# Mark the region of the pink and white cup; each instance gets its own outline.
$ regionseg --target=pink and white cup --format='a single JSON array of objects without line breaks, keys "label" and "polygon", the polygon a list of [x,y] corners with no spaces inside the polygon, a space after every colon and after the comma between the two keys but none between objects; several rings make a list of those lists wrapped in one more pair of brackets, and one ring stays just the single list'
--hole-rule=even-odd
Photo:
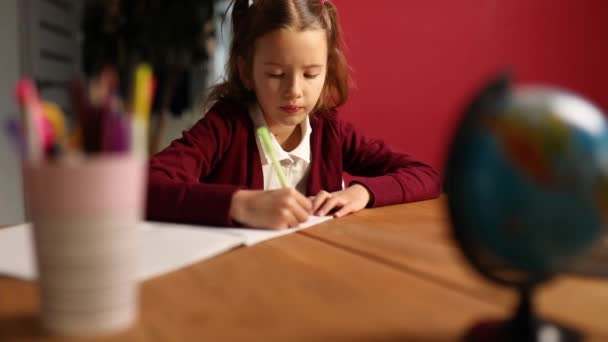
[{"label": "pink and white cup", "polygon": [[138,310],[138,284],[136,274],[137,224],[143,217],[146,176],[145,162],[139,158],[126,155],[103,155],[76,161],[56,161],[24,166],[24,180],[29,218],[32,222],[41,304],[41,322],[44,329],[52,333],[71,336],[87,336],[116,333],[131,326],[136,319]]}]

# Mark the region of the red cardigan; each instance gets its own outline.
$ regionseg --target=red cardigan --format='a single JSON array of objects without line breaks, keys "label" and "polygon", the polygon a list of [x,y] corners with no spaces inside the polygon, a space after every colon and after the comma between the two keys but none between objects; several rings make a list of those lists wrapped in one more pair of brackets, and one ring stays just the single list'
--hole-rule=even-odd
[{"label": "red cardigan", "polygon": [[[263,189],[263,178],[260,156],[256,144],[253,124],[246,108],[236,104],[224,102],[217,104],[181,138],[174,141],[167,148],[151,157],[149,169],[147,203],[147,218],[153,220],[212,225],[231,226],[236,225],[229,217],[230,202],[234,192],[240,189]],[[337,118],[337,112],[319,112],[310,117],[312,132],[310,137],[311,159],[306,196],[315,195],[321,190],[331,192],[341,190],[343,172],[353,175],[353,181],[361,184],[369,190],[371,198],[368,208],[434,198],[440,194],[440,179],[438,173],[429,166],[413,159],[409,155],[393,152],[382,141],[365,137],[356,131],[352,125]]]}]

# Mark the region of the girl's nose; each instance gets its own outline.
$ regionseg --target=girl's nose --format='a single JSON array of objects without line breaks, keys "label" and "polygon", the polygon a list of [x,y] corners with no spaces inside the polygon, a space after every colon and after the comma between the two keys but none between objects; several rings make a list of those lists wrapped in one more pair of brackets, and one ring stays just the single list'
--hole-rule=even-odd
[{"label": "girl's nose", "polygon": [[300,81],[297,76],[293,76],[288,79],[287,82],[285,93],[285,97],[288,99],[296,99],[302,97],[302,90],[301,86]]}]

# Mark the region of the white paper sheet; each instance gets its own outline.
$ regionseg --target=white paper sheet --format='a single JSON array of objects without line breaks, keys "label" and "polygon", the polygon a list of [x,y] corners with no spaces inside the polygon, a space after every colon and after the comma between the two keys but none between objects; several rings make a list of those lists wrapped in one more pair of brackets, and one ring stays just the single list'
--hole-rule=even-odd
[{"label": "white paper sheet", "polygon": [[226,228],[225,231],[237,234],[245,238],[245,245],[251,246],[264,241],[292,233],[324,222],[333,218],[333,216],[310,216],[308,220],[296,227],[282,230],[271,230],[240,228]]},{"label": "white paper sheet", "polygon": [[[322,217],[311,216],[308,221],[294,228],[282,230],[240,229],[153,222],[140,222],[138,229],[140,242],[138,260],[138,278],[143,281],[190,265],[217,255],[241,245],[250,246],[254,244],[301,230],[331,219],[331,216]],[[0,229],[0,276],[8,276],[28,280],[35,280],[37,276],[31,236],[31,228],[29,224],[24,224],[12,227]]]},{"label": "white paper sheet", "polygon": [[6,275],[28,280],[32,280],[37,278],[35,266],[35,259],[33,253],[30,224],[23,224],[13,227],[0,229],[0,275]]},{"label": "white paper sheet", "polygon": [[141,227],[139,266],[139,278],[144,280],[188,266],[200,261],[210,258],[242,245],[244,241],[243,237],[223,231],[224,229],[213,227],[181,225],[168,223],[150,222],[142,222]]},{"label": "white paper sheet", "polygon": [[[197,262],[220,254],[243,244],[245,238],[216,228],[152,222],[142,222],[138,228],[139,235],[138,278],[144,280],[185,267]],[[31,228],[29,224],[23,224],[15,227],[0,229],[0,275],[8,276],[28,280],[35,280],[37,276],[31,236]]]}]

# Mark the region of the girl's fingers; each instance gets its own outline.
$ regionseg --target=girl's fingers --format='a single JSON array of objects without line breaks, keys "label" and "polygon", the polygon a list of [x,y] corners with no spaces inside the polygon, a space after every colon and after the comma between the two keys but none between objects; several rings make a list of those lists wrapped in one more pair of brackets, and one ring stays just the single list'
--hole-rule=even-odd
[{"label": "girl's fingers", "polygon": [[308,208],[303,207],[299,205],[301,203],[297,202],[291,209],[291,211],[294,217],[297,221],[297,224],[304,222],[308,219],[310,211],[310,207]]},{"label": "girl's fingers", "polygon": [[296,200],[298,205],[305,211],[308,213],[312,212],[313,208],[313,204],[311,200],[303,195],[299,192],[296,190],[294,190],[294,196]]},{"label": "girl's fingers", "polygon": [[335,212],[333,216],[337,218],[347,215],[353,212],[354,210],[353,206],[350,204],[348,204],[344,206],[336,212]]},{"label": "girl's fingers", "polygon": [[318,210],[328,198],[332,197],[331,194],[323,190],[322,189],[315,197],[312,203],[312,212],[314,213],[318,211]]},{"label": "girl's fingers", "polygon": [[318,211],[317,214],[319,216],[324,216],[330,211],[340,204],[339,197],[332,197],[327,200]]},{"label": "girl's fingers", "polygon": [[276,229],[280,230],[283,229],[296,226],[298,222],[295,216],[292,212],[291,208],[285,208],[280,211],[279,217],[280,217],[278,225],[277,224]]},{"label": "girl's fingers", "polygon": [[297,226],[300,222],[293,211],[292,212],[291,210],[290,215],[288,215],[287,223],[287,227],[290,228]]}]

